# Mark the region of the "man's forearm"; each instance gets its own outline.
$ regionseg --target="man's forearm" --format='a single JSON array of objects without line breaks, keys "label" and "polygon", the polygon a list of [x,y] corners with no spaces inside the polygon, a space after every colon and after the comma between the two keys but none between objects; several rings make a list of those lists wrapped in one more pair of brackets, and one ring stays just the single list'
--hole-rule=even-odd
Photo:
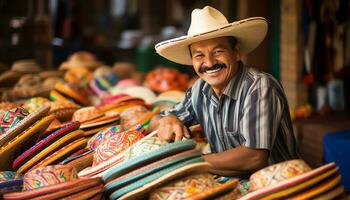
[{"label": "man's forearm", "polygon": [[204,159],[212,165],[212,172],[219,175],[228,176],[239,176],[248,174],[264,167],[267,165],[268,155],[268,151],[260,149],[252,149],[244,147],[239,147],[223,152],[206,155],[205,154]]}]

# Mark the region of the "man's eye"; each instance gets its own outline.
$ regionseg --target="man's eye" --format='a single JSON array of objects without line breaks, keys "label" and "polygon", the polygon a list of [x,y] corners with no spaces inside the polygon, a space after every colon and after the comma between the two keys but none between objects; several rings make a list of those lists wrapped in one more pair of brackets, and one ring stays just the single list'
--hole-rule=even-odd
[{"label": "man's eye", "polygon": [[198,58],[202,58],[203,56],[203,54],[197,54],[193,57]]},{"label": "man's eye", "polygon": [[222,50],[217,50],[213,53],[218,54],[225,52]]}]

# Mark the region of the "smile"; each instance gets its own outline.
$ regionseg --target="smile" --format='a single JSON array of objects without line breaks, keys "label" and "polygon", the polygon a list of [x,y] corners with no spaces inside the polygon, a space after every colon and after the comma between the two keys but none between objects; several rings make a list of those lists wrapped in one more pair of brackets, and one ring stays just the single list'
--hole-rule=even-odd
[{"label": "smile", "polygon": [[218,68],[216,69],[209,69],[205,71],[205,73],[210,74],[220,71],[222,68]]}]

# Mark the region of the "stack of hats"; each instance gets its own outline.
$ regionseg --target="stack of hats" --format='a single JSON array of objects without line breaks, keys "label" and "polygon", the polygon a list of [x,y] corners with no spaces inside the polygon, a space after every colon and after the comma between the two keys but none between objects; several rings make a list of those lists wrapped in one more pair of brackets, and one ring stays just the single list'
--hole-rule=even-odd
[{"label": "stack of hats", "polygon": [[17,60],[12,66],[11,70],[7,71],[0,75],[0,89],[3,93],[1,99],[15,101],[25,99],[27,98],[40,96],[45,97],[49,97],[49,93],[51,89],[53,89],[54,84],[63,80],[59,78],[62,74],[57,71],[43,72],[42,71],[41,67],[37,64],[35,60]]},{"label": "stack of hats", "polygon": [[81,130],[79,130],[80,122],[72,122],[57,130],[52,133],[46,137],[38,141],[27,150],[18,156],[16,158],[12,164],[13,169],[17,169],[17,173],[24,173],[31,170],[53,164],[57,164],[72,154],[86,147],[87,141],[84,137],[84,132]]},{"label": "stack of hats", "polygon": [[93,77],[93,73],[85,67],[81,66],[76,66],[78,67],[71,68],[66,71],[64,75],[64,80],[69,83],[72,83],[79,84],[84,87],[84,86],[88,86],[89,82],[91,81]]},{"label": "stack of hats", "polygon": [[106,171],[102,173],[102,178],[105,184],[104,192],[112,199],[139,199],[161,183],[167,182],[181,176],[208,171],[209,167],[208,163],[204,162],[200,151],[195,149],[196,145],[193,140],[178,141],[173,143],[167,143],[156,137],[146,137],[134,145],[130,148],[123,152],[124,156],[123,161],[116,164]]},{"label": "stack of hats", "polygon": [[52,199],[88,199],[93,198],[100,199],[102,194],[100,193],[103,189],[103,185],[100,178],[86,178],[82,179],[78,178],[75,168],[68,165],[52,165],[54,166],[49,166],[35,169],[25,174],[23,178],[23,191],[6,194],[4,195],[4,199],[9,200],[32,199],[38,199],[38,198],[47,200]]},{"label": "stack of hats", "polygon": [[50,106],[47,105],[23,118],[23,111],[17,112],[19,110],[23,110],[23,108],[18,108],[15,113],[13,109],[7,112],[11,114],[5,114],[3,118],[1,123],[6,125],[6,126],[10,123],[15,123],[15,125],[10,125],[8,130],[3,134],[0,140],[0,170],[11,170],[13,169],[11,165],[14,160],[20,153],[24,151],[35,143],[40,134],[44,132],[45,130],[54,119],[54,115],[48,115],[49,110]]},{"label": "stack of hats", "polygon": [[87,106],[91,105],[91,102],[89,98],[89,92],[83,87],[79,85],[81,84],[75,83],[56,83],[55,86],[54,90],[51,90],[50,94],[50,98],[55,101],[70,101],[83,106]]},{"label": "stack of hats", "polygon": [[303,160],[290,160],[284,162],[269,166],[254,173],[250,178],[250,193],[241,198],[242,200],[255,199],[333,199],[343,193],[344,187],[340,183],[340,177],[338,170],[334,162],[312,170]]},{"label": "stack of hats", "polygon": [[80,128],[86,132],[84,133],[86,137],[90,137],[95,134],[102,130],[106,129],[119,123],[119,115],[114,113],[108,114],[107,114],[101,110],[94,106],[90,106],[88,107],[84,107],[74,112],[72,119],[74,121],[78,121],[82,124]]}]

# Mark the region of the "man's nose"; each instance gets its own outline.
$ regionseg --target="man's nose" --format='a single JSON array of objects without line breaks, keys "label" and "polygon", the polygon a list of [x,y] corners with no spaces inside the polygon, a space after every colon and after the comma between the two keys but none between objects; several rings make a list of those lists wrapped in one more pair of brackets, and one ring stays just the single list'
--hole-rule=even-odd
[{"label": "man's nose", "polygon": [[209,55],[205,57],[205,61],[204,62],[205,66],[210,67],[211,67],[216,63],[216,59],[213,57],[215,56]]}]

